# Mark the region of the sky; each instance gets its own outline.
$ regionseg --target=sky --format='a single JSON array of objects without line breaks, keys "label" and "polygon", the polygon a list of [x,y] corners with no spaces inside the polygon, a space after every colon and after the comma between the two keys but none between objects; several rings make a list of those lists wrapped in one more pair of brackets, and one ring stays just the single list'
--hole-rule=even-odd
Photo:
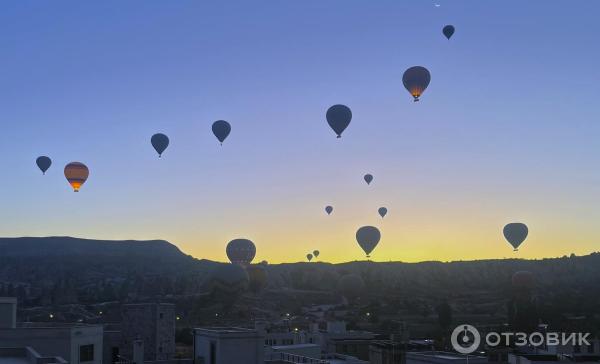
[{"label": "sky", "polygon": [[[468,260],[494,258],[541,258],[600,251],[600,134],[599,1],[365,1],[361,0],[245,1],[19,1],[5,2],[0,13],[0,158],[3,173],[0,182],[0,236],[71,236],[100,239],[166,239],[194,257],[226,261],[225,245],[234,238],[250,238],[257,245],[256,261],[293,262],[304,260],[305,254],[319,248],[321,261],[338,262],[366,259],[355,241],[355,231],[362,225],[377,225],[383,237],[370,258],[376,261]],[[414,64],[427,67],[433,77],[420,102],[415,103],[402,85],[402,73]],[[340,103],[351,107],[354,119],[339,140],[324,119],[328,106]],[[91,175],[79,194],[71,192],[62,170],[71,161],[84,162]],[[516,220],[527,224],[531,233],[517,253],[504,240],[501,227]],[[211,133],[211,123],[221,118],[231,123],[232,132],[222,147]],[[150,137],[159,131],[170,136],[171,144],[160,160],[150,144]],[[54,164],[43,177],[34,160],[42,154],[51,157]],[[456,32],[450,41],[441,34],[445,24],[454,24]],[[390,211],[383,220],[376,212],[382,205]],[[363,180],[365,172],[375,175],[369,187]],[[335,208],[330,217],[323,211],[327,204]]]}]

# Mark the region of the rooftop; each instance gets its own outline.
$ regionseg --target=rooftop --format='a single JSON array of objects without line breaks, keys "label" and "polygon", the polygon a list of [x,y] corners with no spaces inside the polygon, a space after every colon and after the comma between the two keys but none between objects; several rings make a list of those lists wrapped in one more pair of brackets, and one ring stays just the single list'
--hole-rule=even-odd
[{"label": "rooftop", "polygon": [[21,347],[17,348],[0,348],[0,362],[3,364],[35,364],[39,363],[52,364],[68,364],[65,360],[60,357],[43,357],[30,347]]}]

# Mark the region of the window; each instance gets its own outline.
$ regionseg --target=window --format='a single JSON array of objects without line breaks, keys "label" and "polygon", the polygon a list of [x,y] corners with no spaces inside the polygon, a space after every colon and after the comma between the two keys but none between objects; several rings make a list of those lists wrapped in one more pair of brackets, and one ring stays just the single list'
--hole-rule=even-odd
[{"label": "window", "polygon": [[94,347],[93,343],[88,345],[83,345],[79,347],[79,362],[87,362],[94,361]]}]

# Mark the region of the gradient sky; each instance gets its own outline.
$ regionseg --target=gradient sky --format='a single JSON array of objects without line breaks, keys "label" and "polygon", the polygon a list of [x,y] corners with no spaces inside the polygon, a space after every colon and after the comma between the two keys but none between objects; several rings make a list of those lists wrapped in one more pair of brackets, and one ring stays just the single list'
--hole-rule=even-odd
[{"label": "gradient sky", "polygon": [[[365,258],[353,238],[357,227],[373,224],[381,228],[383,236],[372,257],[376,261],[461,260],[510,257],[539,258],[600,251],[600,101],[599,1],[353,1],[349,0],[255,1],[20,1],[3,2],[0,14],[0,156],[2,171],[0,194],[0,236],[40,236],[61,235],[105,239],[167,239],[194,257],[225,261],[225,244],[236,237],[250,238],[257,244],[257,260],[288,262],[303,260],[306,253],[318,248],[324,261],[340,262]],[[401,82],[405,68],[421,64],[431,70],[432,80],[420,103],[413,103]],[[341,139],[336,139],[323,117],[328,107],[339,102],[352,107],[354,118]],[[78,160],[90,166],[91,176],[78,195],[71,191],[63,175],[64,164]],[[531,234],[519,252],[514,254],[500,233],[503,225],[516,220],[528,224]],[[209,129],[217,119],[229,120],[234,130],[221,148]],[[160,160],[148,141],[156,131],[168,134],[172,143]],[[35,165],[35,157],[48,154],[55,163],[44,177]],[[449,42],[440,31],[445,24],[455,24],[457,31]],[[369,187],[361,179],[366,172],[376,177]],[[376,213],[382,205],[390,211],[383,221]],[[336,209],[330,217],[322,209],[330,203]]]}]

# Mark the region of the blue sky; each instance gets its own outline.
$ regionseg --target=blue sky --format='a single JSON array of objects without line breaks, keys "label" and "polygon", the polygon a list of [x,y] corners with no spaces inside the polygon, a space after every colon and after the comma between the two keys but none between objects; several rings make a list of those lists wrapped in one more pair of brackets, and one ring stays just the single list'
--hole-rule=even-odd
[{"label": "blue sky", "polygon": [[[516,220],[529,224],[531,234],[518,256],[532,258],[598,251],[600,209],[599,130],[598,16],[600,4],[590,1],[555,2],[539,1],[328,1],[152,1],[54,2],[16,1],[4,4],[0,17],[0,118],[2,126],[0,156],[4,171],[0,193],[0,236],[63,235],[112,239],[167,239],[194,256],[225,261],[224,245],[233,238],[248,237],[258,245],[258,258],[275,262],[300,260],[317,247],[328,262],[363,258],[353,234],[360,225],[377,224],[384,237],[372,256],[376,260],[470,259],[515,256],[499,234],[504,224]],[[414,103],[400,82],[405,68],[419,64],[431,70],[432,80],[420,103]],[[324,120],[326,109],[337,102],[350,106],[355,117],[339,141]],[[71,161],[85,162],[90,168],[90,178],[79,194],[71,193],[61,171]],[[218,118],[230,121],[233,131],[221,148],[209,128]],[[157,158],[148,141],[155,132],[168,134],[172,143],[162,159]],[[38,155],[49,155],[55,163],[44,177],[33,163]],[[449,42],[440,32],[445,24],[454,24],[457,32]],[[376,180],[368,188],[362,180],[363,173],[372,173]],[[384,205],[390,212],[382,222],[375,212]],[[323,207],[334,205],[334,214],[325,217]]]}]

